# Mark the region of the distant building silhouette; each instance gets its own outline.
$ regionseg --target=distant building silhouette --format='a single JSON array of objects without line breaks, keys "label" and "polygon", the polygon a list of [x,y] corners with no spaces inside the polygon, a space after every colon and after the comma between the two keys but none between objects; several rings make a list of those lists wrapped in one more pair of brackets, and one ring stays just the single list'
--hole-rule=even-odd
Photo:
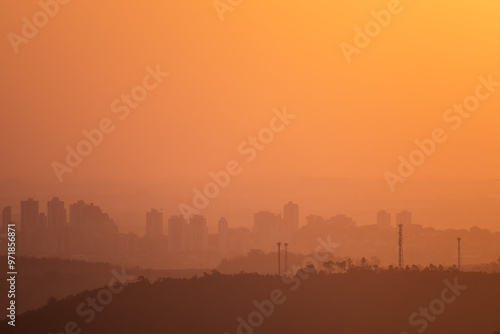
[{"label": "distant building silhouette", "polygon": [[[227,219],[221,217],[218,223],[218,233],[208,234],[206,219],[202,216],[193,216],[188,222],[183,216],[171,216],[168,220],[168,237],[162,236],[161,212],[153,209],[146,214],[146,235],[140,237],[132,233],[119,233],[115,222],[96,205],[79,201],[70,205],[68,212],[64,202],[55,197],[47,203],[47,216],[39,211],[39,202],[32,199],[21,201],[21,222],[16,239],[19,243],[19,255],[33,257],[58,257],[153,267],[186,268],[215,268],[223,259],[246,255],[252,250],[276,253],[276,243],[281,241],[285,247],[285,268],[287,268],[287,246],[292,243],[284,238],[287,232],[285,226],[298,226],[298,206],[290,202],[285,205],[285,219],[279,214],[267,211],[254,213],[253,231],[247,228],[229,228]],[[453,248],[441,248],[442,244],[449,242],[450,231],[430,228],[423,228],[418,225],[412,226],[412,214],[406,210],[397,214],[396,219],[399,226],[385,230],[370,226],[357,227],[353,218],[341,214],[328,218],[312,215],[306,217],[304,229],[293,237],[293,249],[305,255],[318,246],[317,235],[332,235],[341,246],[342,256],[346,253],[355,258],[373,254],[383,263],[393,263],[395,259],[395,232],[399,228],[399,268],[410,264],[455,262],[456,254]],[[484,236],[485,243],[468,243],[467,252],[477,254],[479,261],[486,263],[491,260],[489,246],[498,243],[499,235],[473,226],[469,231],[464,230],[456,231],[464,240]],[[391,226],[391,215],[383,210],[377,213],[377,225],[382,226]],[[12,222],[12,207],[3,207],[2,222],[3,227]],[[406,246],[403,250],[403,228],[406,235]],[[462,264],[462,255],[459,250],[460,269]],[[272,260],[272,273],[276,268]]]},{"label": "distant building silhouette", "polygon": [[171,216],[168,221],[168,252],[172,254],[181,253],[187,251],[188,245],[188,226],[186,221],[183,216]]},{"label": "distant building silhouette", "polygon": [[377,226],[385,228],[391,227],[391,214],[385,211],[386,210],[382,210],[377,213]]},{"label": "distant building silhouette", "polygon": [[[195,267],[205,263],[215,266],[223,257],[247,254],[255,245],[250,230],[245,228],[229,229],[227,220],[223,218],[219,219],[218,233],[209,235],[206,220],[203,216],[193,216],[188,222],[181,216],[171,216],[168,221],[168,238],[163,235],[162,214],[159,210],[153,209],[146,213],[146,234],[143,238],[131,233],[119,233],[115,222],[98,206],[80,200],[70,205],[67,212],[65,203],[56,197],[47,202],[47,213],[38,212],[40,202],[30,199],[21,202],[24,231],[19,231],[20,254],[27,256],[54,257],[52,256],[68,257],[90,261],[115,261],[119,259],[136,263],[139,258],[143,265],[160,264],[165,260],[175,267]],[[3,210],[2,223],[6,225],[11,222],[11,208],[7,207]],[[174,254],[177,256],[166,256]]]},{"label": "distant building silhouette", "polygon": [[89,216],[87,208],[87,204],[81,200],[77,202],[70,205],[69,223],[72,231],[77,233],[86,230],[86,225],[85,227],[86,222],[89,218]]},{"label": "distant building silhouette", "polygon": [[198,215],[193,215],[190,219],[189,227],[190,243],[190,250],[194,252],[205,252],[208,247],[208,232],[207,223],[205,217]]},{"label": "distant building silhouette", "polygon": [[39,202],[30,198],[24,201],[21,201],[21,231],[25,233],[31,233],[35,231],[39,225]]},{"label": "distant building silhouette", "polygon": [[100,207],[96,206],[93,203],[87,204],[81,200],[70,205],[70,226],[72,238],[71,246],[74,253],[92,254],[109,253],[113,251],[115,247],[115,242],[118,232],[118,228],[114,222],[107,213],[103,213]]},{"label": "distant building silhouette", "polygon": [[51,201],[47,202],[48,229],[52,231],[61,230],[65,229],[67,225],[67,213],[63,201],[60,201],[58,197],[54,197]]},{"label": "distant building silhouette", "polygon": [[70,249],[70,237],[67,220],[67,213],[64,202],[60,201],[58,197],[54,197],[51,201],[47,202],[47,210],[48,230],[50,231],[49,238],[48,253],[58,255],[68,253]]},{"label": "distant building silhouette", "polygon": [[299,227],[299,209],[298,205],[290,201],[285,205],[284,206],[284,221],[285,237],[288,239],[298,231]]},{"label": "distant building silhouette", "polygon": [[219,220],[218,225],[219,246],[219,252],[226,254],[228,251],[228,224],[227,220],[223,217]]},{"label": "distant building silhouette", "polygon": [[412,224],[412,214],[408,211],[404,210],[396,214],[396,224],[399,225],[408,226]]},{"label": "distant building silhouette", "polygon": [[87,204],[83,201],[79,201],[70,205],[70,226],[76,230],[84,232],[89,231],[95,232],[99,230],[109,228],[114,229],[115,225],[113,221],[110,219],[108,214],[103,212],[99,206],[95,206],[94,203]]},{"label": "distant building silhouette", "polygon": [[163,235],[163,213],[155,209],[151,209],[151,211],[146,213],[146,236],[149,238],[161,238]]}]

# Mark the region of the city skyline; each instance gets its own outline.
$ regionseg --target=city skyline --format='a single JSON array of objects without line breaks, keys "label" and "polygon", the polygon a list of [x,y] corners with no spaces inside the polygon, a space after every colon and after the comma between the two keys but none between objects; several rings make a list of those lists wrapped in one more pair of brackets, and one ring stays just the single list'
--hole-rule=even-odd
[{"label": "city skyline", "polygon": [[[386,264],[394,262],[396,254],[390,245],[395,243],[399,227],[407,233],[404,256],[409,264],[423,265],[426,261],[449,264],[456,261],[452,246],[439,250],[438,242],[449,244],[449,239],[463,238],[470,251],[465,255],[467,266],[496,257],[493,249],[486,251],[485,247],[500,239],[500,232],[489,231],[476,226],[469,229],[447,230],[438,230],[422,226],[412,218],[412,213],[407,210],[392,212],[381,210],[374,214],[370,225],[358,225],[355,219],[345,214],[337,214],[326,218],[309,213],[305,222],[299,225],[300,205],[291,201],[285,202],[280,212],[258,211],[253,214],[253,226],[248,228],[235,226],[223,216],[217,220],[217,232],[209,231],[206,218],[202,215],[193,215],[188,218],[178,215],[165,216],[161,209],[152,208],[144,214],[142,223],[143,233],[139,235],[120,230],[112,217],[97,205],[79,200],[68,205],[68,212],[64,201],[55,197],[46,203],[47,213],[40,211],[40,202],[31,198],[20,201],[19,243],[22,247],[21,255],[34,256],[53,256],[65,258],[79,258],[100,261],[120,262],[127,256],[130,266],[146,254],[151,258],[147,261],[154,267],[185,266],[199,267],[237,256],[246,256],[255,250],[274,252],[277,242],[290,247],[291,252],[307,253],[313,250],[311,236],[331,233],[340,246],[336,253],[341,256],[364,257],[369,255]],[[11,217],[12,207],[3,207],[2,226],[6,226],[9,222],[15,224]],[[484,245],[478,243],[477,236],[482,234],[486,239]]]},{"label": "city skyline", "polygon": [[0,332],[77,334],[138,333],[274,334],[279,333],[500,334],[500,191],[500,62],[500,1],[441,0],[291,1],[280,0],[110,1],[30,0],[1,3],[0,78],[0,160],[0,258],[3,264],[0,279]]},{"label": "city skyline", "polygon": [[[370,197],[360,198],[354,190],[365,189],[369,192],[374,191],[371,183],[365,184],[351,183],[347,181],[332,181],[324,180],[320,182],[313,179],[310,183],[308,192],[317,191],[317,195],[304,196],[297,190],[292,190],[292,197],[287,197],[276,192],[279,188],[287,189],[295,185],[296,181],[278,182],[273,181],[276,185],[268,185],[254,182],[252,187],[260,187],[264,192],[261,199],[246,191],[249,185],[234,185],[228,188],[229,193],[213,200],[207,208],[202,210],[204,216],[208,218],[208,227],[210,231],[217,231],[217,219],[224,216],[240,227],[250,227],[253,223],[253,213],[262,209],[274,211],[277,206],[281,206],[290,198],[294,198],[294,202],[300,202],[303,209],[299,214],[302,222],[306,219],[306,213],[327,216],[342,212],[354,217],[360,225],[371,224],[376,213],[382,208],[394,212],[407,208],[424,225],[443,229],[448,228],[469,228],[478,225],[493,231],[499,231],[500,212],[496,209],[497,201],[494,194],[500,191],[500,181],[497,188],[494,184],[489,187],[490,193],[479,191],[471,193],[467,196],[458,195],[453,190],[466,187],[468,183],[476,185],[484,190],[488,182],[468,182],[462,186],[454,182],[433,182],[433,191],[428,198],[415,199],[410,196],[396,201],[390,197],[383,197],[372,200]],[[182,199],[179,194],[188,190],[171,184],[163,185],[121,186],[114,190],[109,186],[102,188],[102,194],[82,192],[83,196],[78,194],[82,188],[75,185],[74,191],[48,194],[43,191],[24,191],[20,193],[13,192],[8,199],[0,197],[0,207],[13,206],[15,219],[20,220],[16,202],[28,197],[22,193],[27,193],[46,202],[56,196],[63,197],[69,201],[76,201],[82,198],[98,203],[113,215],[122,230],[139,234],[143,233],[142,221],[144,213],[152,207],[161,208],[168,216],[181,214],[178,206]],[[331,184],[332,191],[325,192],[322,184]],[[444,191],[450,186],[450,194]],[[241,191],[246,195],[235,195]],[[255,203],[249,207],[248,202]]]},{"label": "city skyline", "polygon": [[[46,202],[47,210],[41,213],[39,201],[30,197],[20,201],[20,210],[12,210],[12,206],[4,206],[2,212],[2,228],[10,222],[17,223],[12,217],[20,217],[19,222],[22,229],[32,230],[39,226],[53,230],[59,229],[70,226],[70,221],[78,219],[79,206],[89,206],[94,209],[94,202],[87,203],[81,199],[69,205],[67,213],[65,203],[57,196]],[[283,205],[283,211],[276,213],[265,210],[256,211],[253,215],[253,222],[252,229],[261,222],[267,226],[278,224],[273,228],[280,230],[281,239],[285,240],[305,224],[300,222],[299,214],[299,204],[289,201]],[[194,215],[187,217],[174,213],[168,216],[164,226],[163,209],[152,208],[145,213],[145,222],[138,223],[144,231],[142,235],[152,238],[160,236],[168,236],[169,226],[170,221],[181,221],[186,222],[199,217],[204,220],[204,226],[209,227],[204,215]],[[376,218],[366,225],[376,224],[381,227],[394,227],[400,224],[407,225],[412,225],[412,213],[405,209],[389,213],[386,209],[381,209],[376,212]],[[213,230],[219,230],[222,220],[227,226],[227,220],[223,215],[216,222],[212,222]],[[330,216],[346,216],[334,211]],[[315,215],[312,213],[306,213],[304,217]],[[258,229],[268,228],[257,226]],[[275,233],[266,230],[266,233]],[[96,210],[101,210],[97,205]],[[237,224],[236,227],[243,227]]]}]

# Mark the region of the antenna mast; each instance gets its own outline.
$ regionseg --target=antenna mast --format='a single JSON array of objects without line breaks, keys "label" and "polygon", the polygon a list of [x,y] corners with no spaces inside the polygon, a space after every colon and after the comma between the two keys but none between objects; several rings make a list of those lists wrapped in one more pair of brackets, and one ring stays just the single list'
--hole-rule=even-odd
[{"label": "antenna mast", "polygon": [[398,232],[399,238],[399,268],[402,269],[404,268],[404,264],[403,249],[403,225],[401,224],[398,225],[399,230],[399,234]]},{"label": "antenna mast", "polygon": [[285,245],[285,271],[284,271],[286,275],[288,268],[288,258],[287,251],[288,243],[283,244]]},{"label": "antenna mast", "polygon": [[279,242],[277,243],[278,247],[278,276],[281,276],[281,272],[280,259],[280,252],[281,242]]}]

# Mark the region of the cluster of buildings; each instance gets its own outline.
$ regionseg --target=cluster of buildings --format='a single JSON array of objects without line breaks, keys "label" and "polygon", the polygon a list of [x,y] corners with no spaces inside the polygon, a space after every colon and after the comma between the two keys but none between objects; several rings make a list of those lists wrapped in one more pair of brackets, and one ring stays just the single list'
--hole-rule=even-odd
[{"label": "cluster of buildings", "polygon": [[218,229],[217,234],[209,234],[205,217],[198,215],[194,215],[187,220],[182,216],[170,216],[167,222],[168,231],[165,238],[163,224],[163,213],[153,208],[146,216],[146,237],[153,243],[159,243],[163,241],[167,248],[169,254],[196,253],[214,251],[224,254],[244,254],[252,248],[267,250],[274,249],[277,240],[290,241],[299,228],[299,213],[297,204],[290,202],[284,205],[283,215],[267,211],[262,211],[254,214],[254,224],[252,232],[247,228],[229,229],[227,220],[223,217],[218,221]]},{"label": "cluster of buildings", "polygon": [[[18,251],[23,255],[52,256],[60,256],[72,254],[76,256],[86,254],[90,255],[109,254],[115,251],[118,232],[118,228],[112,219],[97,206],[80,201],[70,205],[69,210],[69,220],[64,202],[55,197],[47,203],[47,213],[41,212],[39,202],[30,198],[20,202],[20,225],[17,230]],[[2,216],[2,233],[7,229],[7,225],[13,222],[12,215],[12,207],[3,207]]]},{"label": "cluster of buildings", "polygon": [[[228,256],[245,254],[253,248],[273,250],[276,240],[289,241],[299,228],[298,205],[290,202],[284,206],[283,215],[265,211],[254,214],[254,231],[244,228],[229,228],[228,222],[224,217],[219,219],[217,233],[209,235],[206,218],[201,215],[194,215],[188,219],[181,215],[170,216],[164,225],[164,218],[161,210],[153,209],[146,213],[145,235],[140,237],[132,233],[119,233],[117,224],[97,206],[92,203],[88,204],[81,200],[69,205],[69,213],[63,201],[56,197],[47,202],[46,212],[41,212],[39,201],[30,198],[20,202],[20,222],[17,226],[18,251],[21,255],[32,256],[52,256],[76,258],[110,260],[127,257],[157,255],[162,256],[181,256],[185,255],[216,254],[218,259]],[[5,232],[8,224],[12,223],[12,207],[3,207],[1,233]]]},{"label": "cluster of buildings", "polygon": [[[41,213],[39,202],[30,198],[20,202],[20,224],[17,224],[17,250],[20,255],[44,257],[57,257],[147,265],[151,266],[194,267],[208,264],[215,265],[223,258],[246,254],[252,249],[275,251],[277,242],[298,244],[302,236],[298,234],[299,226],[299,206],[291,201],[284,205],[281,213],[262,211],[255,213],[253,219],[253,228],[229,228],[229,223],[224,217],[218,220],[216,233],[209,234],[206,217],[199,215],[194,215],[188,218],[181,215],[173,215],[165,219],[161,210],[153,209],[146,213],[145,222],[145,235],[141,237],[132,233],[119,233],[117,224],[98,206],[80,201],[70,204],[68,211],[63,201],[56,197],[47,202],[46,211]],[[337,215],[328,220],[329,224],[339,227],[347,228],[357,226],[353,219],[344,215]],[[377,213],[377,226],[383,229],[392,227],[390,213],[382,210]],[[395,215],[396,225],[409,226],[412,222],[411,212],[401,211]],[[12,207],[3,207],[1,233],[5,233],[8,224],[12,223]],[[314,217],[308,217],[308,222],[314,230]]]},{"label": "cluster of buildings", "polygon": [[[377,213],[377,226],[384,228],[388,228],[392,227],[391,220],[391,214],[384,210],[382,210]],[[396,214],[396,226],[402,225],[403,226],[408,226],[412,224],[412,216],[411,212],[404,210]]]}]

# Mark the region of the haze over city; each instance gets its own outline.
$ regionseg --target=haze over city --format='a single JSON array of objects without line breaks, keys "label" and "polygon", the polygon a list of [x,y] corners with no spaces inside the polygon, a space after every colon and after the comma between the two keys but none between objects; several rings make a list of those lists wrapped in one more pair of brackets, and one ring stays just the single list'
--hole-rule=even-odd
[{"label": "haze over city", "polygon": [[0,328],[17,333],[83,334],[88,333],[319,333],[500,333],[500,143],[498,133],[500,119],[499,2],[389,0],[347,1],[220,0],[121,2],[50,0],[26,0],[0,3],[0,73],[0,135],[0,310]]}]

